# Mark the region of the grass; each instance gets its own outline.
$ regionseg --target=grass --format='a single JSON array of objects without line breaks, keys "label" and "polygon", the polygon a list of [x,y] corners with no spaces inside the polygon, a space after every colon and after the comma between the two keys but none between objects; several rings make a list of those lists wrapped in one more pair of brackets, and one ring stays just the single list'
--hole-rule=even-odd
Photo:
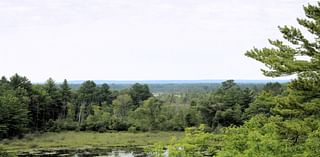
[{"label": "grass", "polygon": [[149,132],[133,133],[125,132],[107,133],[85,132],[61,132],[59,133],[46,133],[38,135],[34,134],[27,134],[24,138],[20,139],[4,140],[0,142],[0,147],[8,151],[14,152],[19,151],[25,151],[39,149],[69,148],[93,148],[116,147],[121,147],[136,146],[141,147],[150,145],[159,142],[168,143],[172,137],[179,138],[183,136],[183,132]]}]

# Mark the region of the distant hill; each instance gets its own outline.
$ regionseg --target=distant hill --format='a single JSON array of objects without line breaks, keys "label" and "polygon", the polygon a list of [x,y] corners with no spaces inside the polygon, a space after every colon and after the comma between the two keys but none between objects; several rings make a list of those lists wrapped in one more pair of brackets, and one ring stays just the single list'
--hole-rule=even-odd
[{"label": "distant hill", "polygon": [[[220,83],[226,80],[92,80],[97,84],[101,84],[105,83],[110,84],[132,84],[136,83],[147,84],[197,84]],[[262,84],[270,82],[274,82],[285,83],[289,82],[291,80],[235,80],[236,83],[243,84]],[[86,80],[72,80],[67,82],[70,84],[80,84],[84,82]]]},{"label": "distant hill", "polygon": [[[93,80],[96,84],[100,85],[106,82],[110,86],[111,90],[116,90],[118,91],[129,88],[135,83],[148,84],[149,87],[152,93],[190,93],[195,92],[199,93],[212,91],[218,88],[224,80],[120,80],[122,81],[116,80]],[[290,80],[234,80],[242,88],[253,88],[262,89],[265,83],[272,82],[286,83]],[[72,80],[68,82],[71,88],[75,90],[79,88],[84,81],[85,80]],[[62,82],[58,82],[59,85]]]}]

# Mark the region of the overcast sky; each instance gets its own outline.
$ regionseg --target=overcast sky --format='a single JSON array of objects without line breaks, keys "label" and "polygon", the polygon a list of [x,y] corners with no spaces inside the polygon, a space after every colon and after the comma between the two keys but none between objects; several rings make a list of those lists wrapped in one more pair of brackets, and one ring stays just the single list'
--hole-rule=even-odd
[{"label": "overcast sky", "polygon": [[281,37],[277,25],[296,25],[296,17],[303,17],[302,5],[310,3],[314,4],[316,0],[0,0],[0,75],[10,76],[16,73],[26,76],[34,82],[43,81],[50,77],[60,81],[65,78],[69,80],[159,80],[163,79],[167,80],[218,79],[267,79],[260,73],[261,64],[244,56],[245,51],[255,47],[261,48],[267,46],[267,38],[275,39]]}]

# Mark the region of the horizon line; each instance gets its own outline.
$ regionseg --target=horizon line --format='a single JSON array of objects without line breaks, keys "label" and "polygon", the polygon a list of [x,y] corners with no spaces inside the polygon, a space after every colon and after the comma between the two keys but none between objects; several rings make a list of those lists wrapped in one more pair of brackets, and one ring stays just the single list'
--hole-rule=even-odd
[{"label": "horizon line", "polygon": [[[68,80],[66,81],[70,84],[80,84],[86,81],[93,81],[97,84],[101,84],[105,83],[110,84],[132,84],[136,83],[153,84],[180,84],[205,83],[220,83],[224,81],[230,80],[234,80],[237,83],[262,83],[273,82],[277,82],[284,83],[289,82],[293,79],[172,79],[160,80],[162,79],[156,80],[158,79],[152,80],[99,80],[101,79],[95,80],[84,80],[86,79],[80,80],[81,79],[77,80]],[[47,82],[45,81],[40,81],[42,82],[37,81],[33,82],[33,81],[30,82],[35,83],[41,84]],[[55,82],[59,84],[63,82],[64,81],[57,81]]]}]

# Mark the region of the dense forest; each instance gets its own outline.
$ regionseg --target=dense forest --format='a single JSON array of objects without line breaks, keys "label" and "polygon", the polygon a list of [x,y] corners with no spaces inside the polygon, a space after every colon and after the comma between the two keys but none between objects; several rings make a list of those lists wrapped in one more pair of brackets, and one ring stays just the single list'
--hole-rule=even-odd
[{"label": "dense forest", "polygon": [[[43,84],[33,84],[25,77],[16,74],[8,79],[2,77],[0,84],[0,107],[1,111],[0,118],[1,123],[0,132],[0,137],[5,138],[17,136],[23,136],[24,133],[37,132],[70,130],[81,131],[94,131],[105,132],[109,130],[124,131],[148,131],[153,130],[176,131],[182,131],[187,127],[198,126],[201,124],[207,124],[213,131],[220,127],[232,125],[241,125],[247,119],[253,115],[262,112],[266,114],[270,112],[270,106],[267,106],[263,109],[257,105],[263,103],[264,98],[270,95],[281,95],[285,87],[278,83],[268,83],[262,88],[250,85],[238,85],[232,80],[228,80],[210,91],[206,91],[206,87],[201,93],[197,87],[192,91],[178,93],[174,92],[152,94],[147,84],[134,84],[128,88],[119,91],[115,90],[110,90],[109,84],[102,84],[98,85],[92,81],[86,81],[80,85],[78,89],[71,89],[66,79],[62,84],[57,84],[50,78]],[[258,97],[262,102],[254,102],[254,97]],[[249,106],[253,101],[256,105]]]}]

